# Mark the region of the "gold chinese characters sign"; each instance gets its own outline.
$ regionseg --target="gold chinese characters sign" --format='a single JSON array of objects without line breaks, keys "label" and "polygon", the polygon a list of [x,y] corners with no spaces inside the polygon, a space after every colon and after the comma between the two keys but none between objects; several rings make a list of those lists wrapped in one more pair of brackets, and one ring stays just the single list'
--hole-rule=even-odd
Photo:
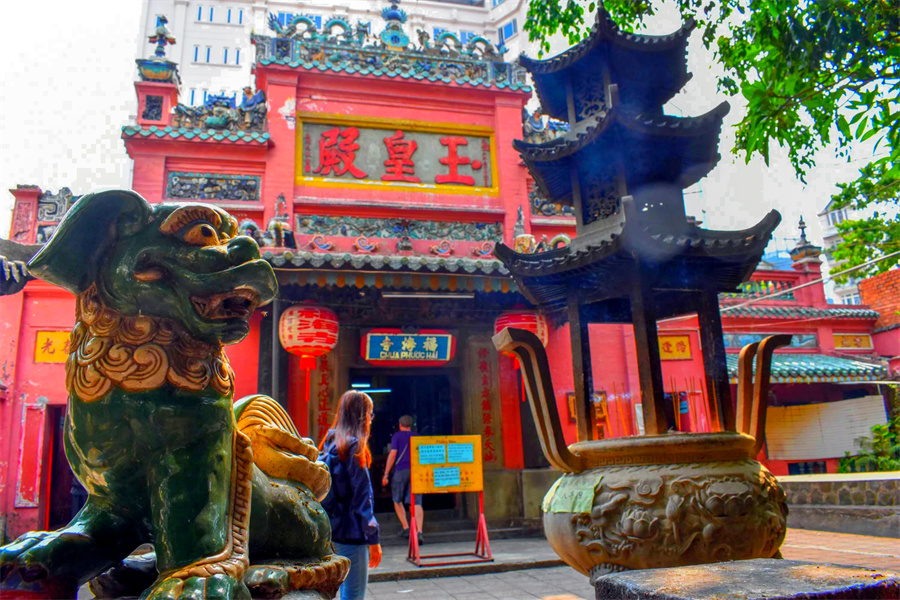
[{"label": "gold chinese characters sign", "polygon": [[659,335],[659,342],[660,358],[663,360],[690,360],[692,357],[690,339],[690,335]]},{"label": "gold chinese characters sign", "polygon": [[850,350],[857,349],[873,349],[873,343],[870,334],[856,333],[833,333],[834,344],[836,349],[846,349]]},{"label": "gold chinese characters sign", "polygon": [[451,360],[455,354],[455,336],[443,330],[420,330],[416,333],[404,333],[398,329],[371,330],[361,337],[361,355],[369,363],[384,366],[440,366]]},{"label": "gold chinese characters sign", "polygon": [[71,331],[37,331],[36,336],[34,360],[35,363],[65,363],[69,353],[69,346]]},{"label": "gold chinese characters sign", "polygon": [[482,439],[480,435],[461,435],[459,436],[413,436],[410,440],[411,472],[412,494],[437,493],[474,492],[483,491]]},{"label": "gold chinese characters sign", "polygon": [[434,123],[366,117],[362,118],[314,113],[299,113],[297,117],[298,145],[295,184],[300,185],[369,189],[398,189],[431,193],[497,195],[495,145],[493,130],[488,127],[447,123]]}]

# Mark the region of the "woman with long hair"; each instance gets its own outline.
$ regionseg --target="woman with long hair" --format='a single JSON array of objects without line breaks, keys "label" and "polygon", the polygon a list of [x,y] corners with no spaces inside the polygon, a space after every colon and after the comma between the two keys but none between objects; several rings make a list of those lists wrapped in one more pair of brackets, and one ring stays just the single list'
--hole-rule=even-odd
[{"label": "woman with long hair", "polygon": [[320,459],[329,466],[332,479],[331,489],[322,503],[331,520],[333,542],[336,554],[349,558],[351,562],[349,574],[340,589],[340,600],[357,600],[365,597],[369,569],[380,565],[382,552],[379,542],[379,527],[374,515],[374,496],[368,469],[371,463],[371,455],[368,444],[373,415],[373,401],[366,393],[348,389],[340,398],[333,423],[320,445]]}]

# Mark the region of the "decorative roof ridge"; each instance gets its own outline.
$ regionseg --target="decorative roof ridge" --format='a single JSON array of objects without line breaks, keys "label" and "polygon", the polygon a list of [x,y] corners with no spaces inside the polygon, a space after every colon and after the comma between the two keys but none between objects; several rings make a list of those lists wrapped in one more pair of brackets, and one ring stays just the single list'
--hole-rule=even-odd
[{"label": "decorative roof ridge", "polygon": [[513,139],[513,146],[524,158],[540,162],[557,160],[574,154],[595,141],[614,122],[639,133],[664,134],[672,136],[706,134],[713,128],[720,131],[722,121],[730,110],[730,104],[725,100],[708,112],[697,116],[684,117],[660,114],[640,113],[636,114],[622,107],[602,108],[587,118],[576,122],[568,132],[553,140],[543,143],[528,143],[523,140]]},{"label": "decorative roof ridge", "polygon": [[263,249],[261,258],[278,267],[302,267],[306,263],[315,268],[331,267],[336,268],[347,267],[348,271],[366,267],[373,267],[379,270],[420,272],[424,274],[435,273],[439,270],[450,274],[469,275],[487,275],[497,277],[509,277],[509,272],[500,260],[493,258],[488,259],[457,257],[440,257],[424,255],[365,254],[346,252],[329,252],[293,251],[289,250],[274,252],[270,249]]},{"label": "decorative roof ridge", "polygon": [[828,318],[877,320],[880,315],[877,311],[869,309],[862,309],[853,307],[841,308],[830,307],[824,308],[809,306],[793,306],[762,304],[756,303],[742,306],[738,305],[729,305],[728,318],[739,318],[761,316],[767,315],[754,315],[748,313],[775,313],[768,316],[779,317],[781,312],[802,313],[802,316]]},{"label": "decorative roof ridge", "polygon": [[772,209],[759,221],[755,224],[749,227],[738,230],[715,230],[702,228],[692,224],[688,224],[688,231],[694,233],[700,237],[710,241],[718,241],[733,240],[737,238],[741,238],[748,240],[752,238],[768,240],[771,236],[773,231],[780,223],[782,219],[781,215],[778,210]]},{"label": "decorative roof ridge", "polygon": [[269,141],[271,135],[267,132],[257,132],[191,128],[151,125],[147,127],[139,125],[124,125],[122,129],[122,138],[163,138],[199,142],[206,141],[239,143],[237,142],[265,144]]},{"label": "decorative roof ridge", "polygon": [[518,59],[520,65],[533,74],[547,74],[567,68],[603,42],[609,42],[618,46],[644,50],[649,46],[654,50],[668,50],[686,44],[688,37],[696,27],[696,23],[692,18],[685,21],[679,29],[669,34],[661,36],[623,32],[611,17],[601,2],[593,25],[587,38],[562,53],[548,59],[532,59],[521,53]]},{"label": "decorative roof ridge", "polygon": [[526,83],[508,82],[503,81],[499,82],[477,78],[473,79],[466,76],[455,78],[435,74],[427,75],[394,69],[356,68],[348,68],[338,65],[316,61],[309,63],[269,57],[260,59],[259,63],[265,66],[273,65],[284,66],[294,69],[302,68],[308,71],[330,72],[379,78],[399,78],[404,80],[425,81],[432,83],[439,83],[465,85],[476,87],[503,89],[530,93],[534,89]]},{"label": "decorative roof ridge", "polygon": [[618,116],[618,120],[623,124],[632,128],[645,131],[657,131],[663,128],[671,130],[699,128],[706,125],[720,125],[722,120],[730,111],[730,102],[723,101],[705,113],[694,116],[680,116],[661,114],[644,113],[632,114],[630,119],[625,115]]},{"label": "decorative roof ridge", "polygon": [[555,139],[542,143],[531,143],[517,139],[513,139],[513,146],[520,154],[527,155],[534,160],[548,160],[570,155],[592,142],[603,133],[613,120],[618,109],[607,109],[605,106],[587,118],[570,125],[570,129]]}]

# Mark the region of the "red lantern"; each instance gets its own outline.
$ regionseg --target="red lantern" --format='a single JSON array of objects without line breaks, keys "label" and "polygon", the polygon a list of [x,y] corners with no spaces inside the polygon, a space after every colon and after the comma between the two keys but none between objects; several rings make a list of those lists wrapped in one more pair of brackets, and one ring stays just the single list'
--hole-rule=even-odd
[{"label": "red lantern", "polygon": [[309,305],[295,305],[282,312],[279,324],[279,336],[281,344],[287,352],[301,357],[300,365],[302,369],[311,370],[316,368],[316,357],[325,355],[334,348],[338,340],[338,319],[332,311],[326,308]]},{"label": "red lantern", "polygon": [[[545,348],[549,340],[549,326],[544,316],[535,311],[521,310],[517,311],[511,311],[502,313],[495,321],[494,328],[494,334],[498,333],[505,328],[515,328],[529,331],[537,336]],[[520,368],[517,358],[515,362],[515,367]],[[509,356],[516,357],[511,353],[503,353]]]}]

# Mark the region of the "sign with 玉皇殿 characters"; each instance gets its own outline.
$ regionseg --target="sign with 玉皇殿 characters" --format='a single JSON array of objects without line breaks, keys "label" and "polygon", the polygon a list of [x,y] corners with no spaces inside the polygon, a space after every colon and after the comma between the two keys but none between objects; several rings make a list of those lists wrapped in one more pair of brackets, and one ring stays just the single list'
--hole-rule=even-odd
[{"label": "sign with \u7389\u7687\u6bbf characters", "polygon": [[442,193],[496,195],[494,137],[493,131],[490,127],[341,115],[328,115],[317,113],[299,113],[298,118],[298,147],[296,171],[296,185],[329,186],[400,189]]}]

